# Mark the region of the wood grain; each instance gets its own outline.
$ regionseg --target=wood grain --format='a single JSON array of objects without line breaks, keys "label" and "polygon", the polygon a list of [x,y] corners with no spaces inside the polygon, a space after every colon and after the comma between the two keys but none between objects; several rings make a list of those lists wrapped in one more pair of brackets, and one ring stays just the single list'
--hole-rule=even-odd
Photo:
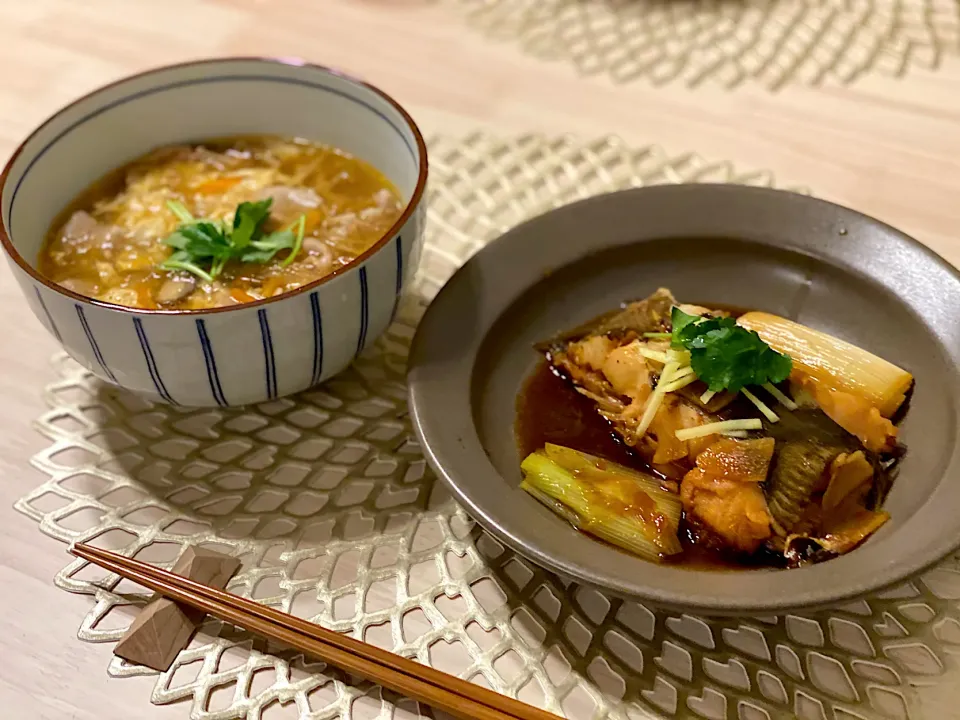
[{"label": "wood grain", "polygon": [[[771,168],[782,184],[808,186],[818,195],[870,213],[917,237],[956,264],[960,262],[960,210],[955,185],[960,173],[960,61],[948,57],[937,71],[914,70],[902,80],[870,76],[850,86],[790,87],[775,93],[748,84],[732,92],[708,86],[692,91],[678,84],[656,88],[641,82],[623,88],[600,78],[586,81],[564,64],[543,63],[522,55],[515,47],[489,41],[468,28],[460,16],[441,3],[423,1],[317,0],[2,0],[0,12],[0,156],[7,156],[28,131],[70,99],[129,73],[162,63],[218,54],[297,55],[359,74],[394,95],[412,111],[426,133],[460,133],[481,127],[507,133],[534,131],[590,137],[612,133],[634,143],[659,143],[672,153],[695,151],[710,159],[735,161],[740,168]],[[17,589],[0,594],[0,649],[4,658],[0,678],[0,704],[13,718],[92,720],[186,720],[187,706],[156,707],[148,701],[153,677],[114,681],[105,672],[112,648],[81,643],[74,635],[91,599],[64,595],[50,580],[67,560],[64,546],[40,534],[33,522],[9,509],[14,501],[38,482],[26,459],[49,442],[34,433],[30,422],[44,411],[39,389],[53,377],[48,362],[55,346],[31,315],[7,269],[0,271],[1,394],[4,400],[0,446],[0,508],[0,587]],[[29,593],[30,603],[19,602],[15,593]]]},{"label": "wood grain", "polygon": [[[177,656],[188,644],[192,636],[204,619],[203,613],[180,605],[164,597],[158,597],[146,605],[139,613],[127,631],[114,648],[114,653],[127,661],[161,671],[168,670]],[[172,568],[172,572],[215,588],[223,588],[240,567],[241,561],[237,558],[205,548],[189,546],[181,554]]]},{"label": "wood grain", "polygon": [[447,712],[460,720],[561,720],[551,713],[423,664],[254,601],[169,572],[150,564],[83,543],[77,543],[71,547],[71,553],[197,610],[325,661],[340,669]]}]

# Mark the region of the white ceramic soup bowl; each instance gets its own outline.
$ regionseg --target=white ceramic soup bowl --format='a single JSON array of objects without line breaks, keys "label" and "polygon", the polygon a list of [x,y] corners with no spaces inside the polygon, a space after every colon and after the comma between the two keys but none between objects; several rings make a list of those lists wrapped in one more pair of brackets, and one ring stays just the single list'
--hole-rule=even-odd
[{"label": "white ceramic soup bowl", "polygon": [[[169,403],[191,406],[231,406],[262,402],[309,388],[340,372],[387,328],[421,255],[427,161],[425,142],[411,117],[396,101],[375,88],[335,72],[298,61],[234,58],[194,62],[157,69],[116,82],[72,103],[45,122],[16,151],[0,176],[0,240],[33,313],[76,360],[104,381]],[[158,146],[220,137],[251,134],[298,136],[340,148],[372,164],[394,183],[406,205],[398,222],[371,249],[333,274],[286,294],[248,304],[205,310],[140,310],[98,301],[73,293],[42,277],[35,264],[50,223],[78,194],[102,176]]]}]

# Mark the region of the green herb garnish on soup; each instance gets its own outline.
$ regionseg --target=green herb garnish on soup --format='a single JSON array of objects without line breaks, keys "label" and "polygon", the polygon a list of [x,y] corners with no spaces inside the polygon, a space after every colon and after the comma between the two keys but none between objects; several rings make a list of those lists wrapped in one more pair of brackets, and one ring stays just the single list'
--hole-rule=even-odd
[{"label": "green herb garnish on soup", "polygon": [[182,223],[176,230],[162,241],[175,250],[159,267],[166,270],[181,270],[189,272],[207,282],[211,282],[220,275],[227,262],[256,263],[268,263],[280,250],[291,250],[281,266],[287,266],[294,260],[302,245],[306,218],[303,214],[288,228],[268,234],[264,232],[264,226],[270,215],[271,197],[257,202],[242,202],[237,206],[231,228],[225,221],[197,219],[179,201],[167,201],[167,206]]}]

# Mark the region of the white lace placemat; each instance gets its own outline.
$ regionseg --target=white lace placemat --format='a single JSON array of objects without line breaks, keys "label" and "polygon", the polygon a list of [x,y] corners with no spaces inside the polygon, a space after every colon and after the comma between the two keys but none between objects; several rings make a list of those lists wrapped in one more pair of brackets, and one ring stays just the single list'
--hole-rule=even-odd
[{"label": "white lace placemat", "polygon": [[871,72],[898,77],[912,68],[936,68],[944,57],[960,55],[960,5],[954,0],[444,0],[466,15],[470,23],[491,38],[513,42],[535,58],[569,61],[584,75],[604,74],[619,83],[645,79],[657,85],[677,80],[693,86],[709,81],[730,87],[749,81],[774,89],[791,82],[816,85],[829,81],[845,83]]},{"label": "white lace placemat", "polygon": [[[50,478],[15,505],[58,541],[91,541],[159,563],[172,563],[184,544],[200,544],[238,555],[244,562],[229,589],[580,720],[656,718],[851,720],[949,719],[953,705],[938,705],[959,679],[955,657],[960,648],[960,570],[954,558],[913,584],[827,612],[798,616],[716,620],[672,615],[561,581],[505,549],[478,529],[435,481],[413,437],[405,406],[404,363],[416,320],[430,297],[463,261],[493,237],[531,215],[584,196],[635,185],[689,181],[773,184],[766,173],[748,173],[692,155],[669,155],[654,147],[632,148],[608,137],[585,145],[569,139],[523,136],[509,139],[480,135],[432,139],[427,246],[417,283],[395,325],[343,375],[309,393],[242,410],[188,410],[158,405],[101,385],[65,356],[55,357],[55,379],[43,390],[49,409],[34,425],[50,444],[30,460]],[[326,718],[395,720],[431,717],[431,711],[210,620],[170,670],[157,676],[152,702],[187,701],[182,712],[194,720]],[[58,586],[96,599],[78,633],[83,640],[112,643],[122,635],[143,599],[138,589],[77,560],[56,576]],[[108,669],[116,677],[152,673],[115,658]]]}]

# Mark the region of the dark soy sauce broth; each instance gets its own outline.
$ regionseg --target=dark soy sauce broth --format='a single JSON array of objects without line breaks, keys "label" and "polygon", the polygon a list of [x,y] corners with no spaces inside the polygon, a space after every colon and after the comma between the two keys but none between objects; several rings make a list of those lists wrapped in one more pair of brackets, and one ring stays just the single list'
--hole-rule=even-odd
[{"label": "dark soy sauce broth", "polygon": [[[597,413],[592,401],[581,395],[544,360],[527,379],[517,399],[516,410],[515,435],[521,459],[551,442],[608,459],[658,477],[662,477],[616,436],[607,421]],[[709,538],[685,519],[681,521],[679,536],[684,549],[682,553],[667,560],[665,564],[696,570],[735,570],[782,567],[782,563],[776,563],[777,555],[760,552],[751,556],[736,556],[712,546]]]}]

